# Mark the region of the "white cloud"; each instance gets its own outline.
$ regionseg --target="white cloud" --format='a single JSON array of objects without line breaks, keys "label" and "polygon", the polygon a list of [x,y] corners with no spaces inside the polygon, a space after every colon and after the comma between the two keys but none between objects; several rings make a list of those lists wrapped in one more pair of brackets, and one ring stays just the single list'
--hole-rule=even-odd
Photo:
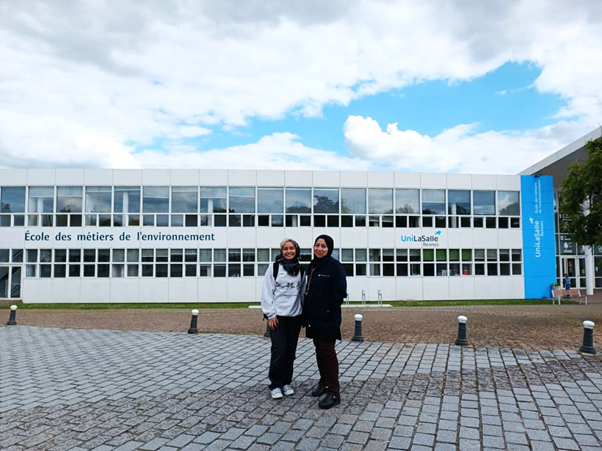
[{"label": "white cloud", "polygon": [[[602,109],[602,2],[567,2],[559,0],[515,0],[503,2],[457,1],[296,1],[275,0],[223,1],[150,0],[142,3],[91,0],[39,2],[32,0],[0,2],[0,157],[3,166],[69,165],[74,166],[130,167],[151,164],[132,152],[132,145],[167,141],[171,162],[179,161],[182,140],[210,135],[214,129],[235,130],[253,119],[279,119],[287,115],[320,116],[326,104],[346,105],[355,98],[430,80],[472,80],[509,62],[532,62],[543,69],[534,89],[563,96],[567,104],[557,114],[557,123],[545,129],[520,133],[510,132],[475,133],[470,126],[460,125],[430,138],[392,125],[383,133],[379,126],[350,118],[344,132],[351,153],[372,162],[372,168],[387,167],[400,147],[409,168],[425,170],[426,154],[439,157],[438,170],[471,168],[499,172],[514,165],[484,154],[482,149],[522,149],[526,156],[554,151],[599,125]],[[208,152],[205,159],[217,155],[235,165],[232,153],[250,163],[263,164],[259,146],[276,139],[272,135],[247,146]],[[304,164],[292,154],[282,158],[270,154],[269,165]],[[334,167],[347,161],[332,154]],[[289,139],[287,149],[301,144]],[[363,149],[372,142],[375,147],[369,152]]]},{"label": "white cloud", "polygon": [[411,130],[398,130],[398,124],[388,124],[384,131],[374,119],[357,116],[350,116],[345,123],[344,132],[347,147],[353,157],[373,161],[373,169],[423,172],[502,173],[517,173],[525,169],[566,144],[562,139],[567,133],[567,128],[571,133],[576,128],[575,124],[564,122],[536,131],[518,133],[514,132],[476,132],[476,124],[459,125],[432,137],[420,134]]}]

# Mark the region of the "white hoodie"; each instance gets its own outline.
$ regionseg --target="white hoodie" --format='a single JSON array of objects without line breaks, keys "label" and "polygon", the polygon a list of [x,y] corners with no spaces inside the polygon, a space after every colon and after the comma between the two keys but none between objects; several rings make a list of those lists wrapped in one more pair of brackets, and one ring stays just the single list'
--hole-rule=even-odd
[{"label": "white hoodie", "polygon": [[302,297],[304,292],[306,280],[305,275],[302,276],[301,271],[295,276],[291,276],[286,272],[281,264],[278,265],[278,272],[276,281],[273,276],[273,264],[270,264],[265,274],[262,292],[261,305],[264,314],[270,319],[279,316],[285,316],[289,317],[301,315],[302,311]]}]

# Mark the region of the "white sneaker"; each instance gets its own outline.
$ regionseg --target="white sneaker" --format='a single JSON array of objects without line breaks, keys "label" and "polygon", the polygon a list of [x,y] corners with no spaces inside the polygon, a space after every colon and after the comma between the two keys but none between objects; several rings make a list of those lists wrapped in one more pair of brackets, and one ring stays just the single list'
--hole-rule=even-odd
[{"label": "white sneaker", "polygon": [[294,394],[295,392],[293,388],[289,385],[284,385],[283,389],[282,390],[285,396],[290,396]]},{"label": "white sneaker", "polygon": [[275,389],[271,390],[271,395],[272,399],[281,399],[284,397],[280,388],[273,388]]}]

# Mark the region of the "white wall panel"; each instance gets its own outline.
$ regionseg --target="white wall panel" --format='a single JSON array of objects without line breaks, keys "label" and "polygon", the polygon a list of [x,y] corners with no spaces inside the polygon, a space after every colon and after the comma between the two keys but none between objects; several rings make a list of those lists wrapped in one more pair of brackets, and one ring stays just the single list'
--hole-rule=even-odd
[{"label": "white wall panel", "polygon": [[380,292],[383,302],[392,301],[397,300],[396,294],[396,282],[394,277],[372,277],[368,281],[369,290],[366,292],[368,301],[372,303],[378,302]]},{"label": "white wall panel", "polygon": [[106,303],[110,302],[111,296],[111,278],[101,278],[97,279],[93,278],[81,278],[81,294],[86,303]]},{"label": "white wall panel", "polygon": [[171,183],[171,171],[166,169],[144,169],[142,175],[142,186],[169,186]]},{"label": "white wall panel", "polygon": [[80,186],[84,185],[85,173],[84,169],[56,169],[56,185],[63,186]]},{"label": "white wall panel", "polygon": [[477,190],[497,190],[497,182],[496,177],[492,175],[487,175],[480,174],[476,175],[472,175],[472,189]]},{"label": "white wall panel", "polygon": [[144,302],[140,296],[140,291],[141,279],[137,278],[114,278],[111,282],[111,303],[139,303]]},{"label": "white wall panel", "polygon": [[56,173],[54,169],[28,169],[27,172],[27,183],[31,186],[54,186],[56,181]]},{"label": "white wall panel", "polygon": [[140,284],[140,302],[147,303],[164,303],[169,302],[169,279],[167,278],[156,279],[146,278],[142,278]]},{"label": "white wall panel", "polygon": [[257,170],[257,186],[262,187],[283,187],[285,182],[285,171],[277,170]]},{"label": "white wall panel", "polygon": [[421,277],[400,277],[396,279],[396,296],[397,300],[423,300],[423,283]]},{"label": "white wall panel", "polygon": [[493,276],[488,276],[486,277],[482,276],[480,277],[475,277],[475,299],[500,299],[500,278]]},{"label": "white wall panel", "polygon": [[286,171],[284,176],[285,178],[285,186],[290,187],[311,187],[313,183],[313,173],[310,171]]},{"label": "white wall panel", "polygon": [[170,178],[172,186],[199,186],[199,171],[194,169],[175,169],[170,171]]},{"label": "white wall panel", "polygon": [[142,170],[136,169],[128,169],[124,170],[115,170],[113,173],[113,181],[116,186],[142,186]]},{"label": "white wall panel", "polygon": [[421,173],[421,185],[423,189],[445,189],[447,185],[447,179],[446,174],[436,173]]},{"label": "white wall panel", "polygon": [[173,303],[178,303],[197,302],[197,294],[198,284],[196,278],[169,278],[169,295],[168,302]]},{"label": "white wall panel", "polygon": [[51,292],[48,293],[53,302],[64,303],[82,303],[81,290],[81,279],[77,278],[56,278],[52,280],[52,285]]},{"label": "white wall panel", "polygon": [[394,182],[396,188],[420,188],[421,184],[421,173],[395,172],[394,175]]},{"label": "white wall panel", "polygon": [[500,280],[500,299],[525,299],[524,284],[524,278],[519,276],[513,276],[511,277],[502,277]]},{"label": "white wall panel", "polygon": [[228,170],[201,170],[199,173],[199,182],[201,186],[228,186]]},{"label": "white wall panel", "polygon": [[443,300],[448,299],[449,293],[449,283],[447,277],[424,277],[423,280],[423,300]]},{"label": "white wall panel", "polygon": [[230,186],[253,186],[257,185],[257,171],[237,170],[228,170],[228,182]]},{"label": "white wall panel", "polygon": [[470,174],[450,173],[446,175],[447,181],[447,188],[457,190],[470,190],[472,187],[472,179]]},{"label": "white wall panel", "polygon": [[459,277],[449,277],[449,299],[454,300],[470,300],[475,299],[475,277],[467,277],[463,276]]},{"label": "white wall panel", "polygon": [[227,228],[227,232],[228,236],[227,241],[227,247],[232,248],[255,248],[256,236],[256,229],[251,227],[235,227],[233,228]]},{"label": "white wall panel", "polygon": [[22,295],[24,300],[28,303],[40,303],[57,302],[52,296],[52,279],[41,279],[25,278],[22,282]]},{"label": "white wall panel", "polygon": [[[241,303],[252,302],[254,301],[253,296],[255,290],[255,284],[252,279],[236,278],[230,278],[228,281],[228,293],[227,302],[239,302]],[[261,315],[258,311],[258,318],[261,318]]]},{"label": "white wall panel", "polygon": [[395,176],[393,172],[368,172],[368,187],[386,188],[390,188],[395,186]]},{"label": "white wall panel", "polygon": [[520,191],[521,187],[521,180],[520,176],[512,175],[497,175],[496,178],[497,189],[504,191]]},{"label": "white wall panel", "polygon": [[24,186],[28,184],[28,171],[24,169],[0,169],[0,186]]},{"label": "white wall panel", "polygon": [[198,300],[201,302],[227,302],[228,298],[228,278],[198,278]]},{"label": "white wall panel", "polygon": [[368,172],[346,172],[340,172],[341,187],[345,188],[350,187],[368,187]]},{"label": "white wall panel", "polygon": [[113,171],[108,169],[85,169],[84,180],[85,185],[90,186],[96,186],[113,185]]},{"label": "white wall panel", "polygon": [[321,171],[313,171],[313,186],[316,188],[335,187],[339,187],[340,183],[340,172],[336,171],[331,172]]}]

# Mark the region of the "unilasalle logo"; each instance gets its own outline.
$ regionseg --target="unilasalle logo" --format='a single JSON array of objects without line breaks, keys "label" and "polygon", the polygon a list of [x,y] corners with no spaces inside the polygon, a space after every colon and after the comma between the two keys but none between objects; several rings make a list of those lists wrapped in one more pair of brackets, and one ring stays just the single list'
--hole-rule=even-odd
[{"label": "unilasalle logo", "polygon": [[407,243],[422,243],[423,247],[439,247],[439,240],[441,236],[442,232],[437,230],[434,235],[401,235],[400,240]]},{"label": "unilasalle logo", "polygon": [[543,225],[543,221],[535,220],[531,217],[528,219],[533,226],[534,246],[534,254],[535,258],[541,258],[541,241],[544,234]]}]

